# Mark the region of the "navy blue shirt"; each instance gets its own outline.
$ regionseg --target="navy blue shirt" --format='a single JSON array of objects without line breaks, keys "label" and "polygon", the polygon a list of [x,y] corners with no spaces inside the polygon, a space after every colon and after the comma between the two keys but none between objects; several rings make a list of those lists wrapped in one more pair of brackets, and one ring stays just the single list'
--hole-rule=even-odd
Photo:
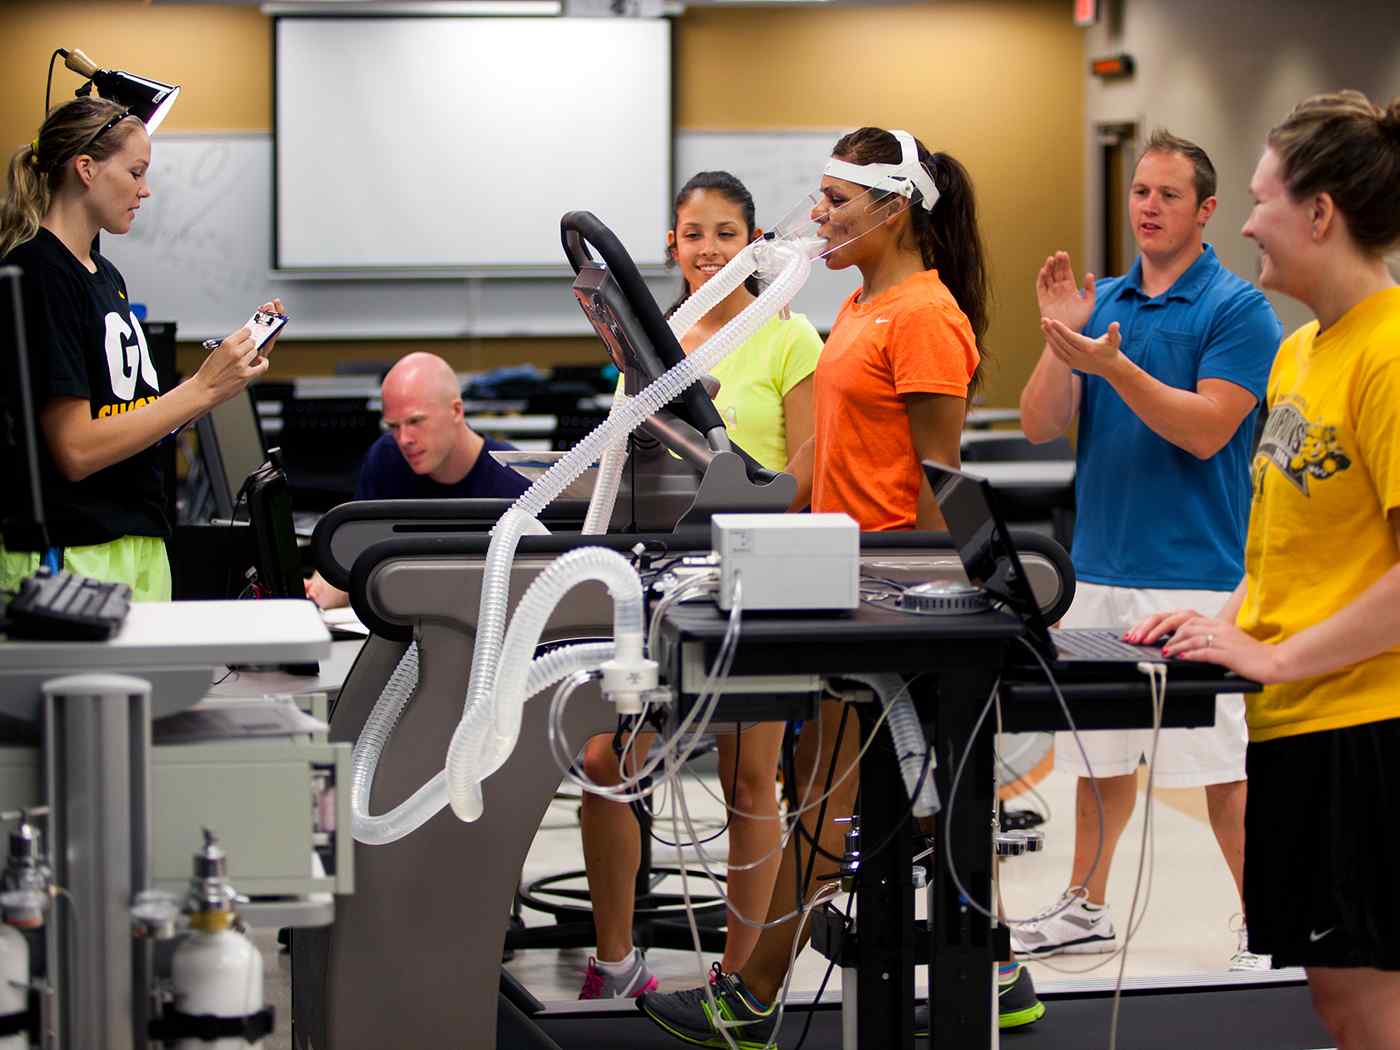
[{"label": "navy blue shirt", "polygon": [[[1076,490],[1077,512],[1072,558],[1079,579],[1112,586],[1171,589],[1232,590],[1243,575],[1243,549],[1251,498],[1249,461],[1259,409],[1248,415],[1222,450],[1204,462],[1151,431],[1103,377],[1084,374],[1078,429]],[[1104,334],[1112,321],[1120,324],[1123,354],[1162,383],[1193,392],[1202,378],[1224,379],[1249,391],[1261,402],[1283,330],[1270,304],[1255,287],[1224,268],[1208,244],[1203,253],[1165,293],[1149,299],[1143,292],[1140,258],[1125,276],[1097,281],[1095,308],[1083,334],[1094,339]]]},{"label": "navy blue shirt", "polygon": [[531,483],[511,469],[497,462],[489,453],[493,451],[510,451],[514,446],[485,437],[485,445],[472,468],[460,481],[451,485],[442,484],[425,475],[415,474],[404,459],[391,434],[380,435],[367,454],[356,485],[355,500],[488,498],[513,499],[525,492]]}]

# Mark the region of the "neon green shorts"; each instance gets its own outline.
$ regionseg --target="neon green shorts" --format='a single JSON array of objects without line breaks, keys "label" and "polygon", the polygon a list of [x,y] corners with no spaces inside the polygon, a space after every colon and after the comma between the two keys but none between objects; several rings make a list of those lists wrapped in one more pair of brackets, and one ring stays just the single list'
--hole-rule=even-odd
[{"label": "neon green shorts", "polygon": [[[132,586],[134,601],[169,601],[171,597],[171,577],[164,539],[144,536],[125,536],[103,544],[63,548],[65,571],[107,581],[123,582]],[[35,572],[42,560],[38,552],[11,552],[0,546],[0,590],[15,591],[22,580]]]}]

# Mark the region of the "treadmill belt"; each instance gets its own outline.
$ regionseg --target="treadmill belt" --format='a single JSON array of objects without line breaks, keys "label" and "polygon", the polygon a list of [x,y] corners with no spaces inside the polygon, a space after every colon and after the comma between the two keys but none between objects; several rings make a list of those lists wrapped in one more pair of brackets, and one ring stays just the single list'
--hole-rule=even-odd
[{"label": "treadmill belt", "polygon": [[[1122,996],[1117,1045],[1134,1050],[1321,1050],[1334,1045],[1311,1008],[1311,999],[1304,983],[1186,990],[1136,991]],[[1081,1050],[1108,1045],[1112,998],[1096,994],[1063,998],[1045,995],[1047,1013],[1041,1021],[1020,1030],[1002,1032],[1002,1046],[1011,1050]],[[539,1016],[534,1020],[564,1050],[678,1050],[685,1045],[665,1034],[638,1011],[628,1010],[615,1013]],[[833,1003],[816,1008],[803,1050],[841,1050],[841,1013]],[[780,1040],[781,1050],[794,1050],[810,1011],[799,1007],[786,1013]],[[928,1040],[915,1040],[916,1050],[929,1047]]]}]

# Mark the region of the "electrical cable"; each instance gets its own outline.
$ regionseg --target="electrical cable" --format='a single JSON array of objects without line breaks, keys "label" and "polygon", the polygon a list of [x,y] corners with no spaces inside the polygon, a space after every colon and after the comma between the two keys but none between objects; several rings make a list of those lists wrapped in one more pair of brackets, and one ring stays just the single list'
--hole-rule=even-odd
[{"label": "electrical cable", "polygon": [[46,86],[44,112],[44,120],[47,120],[51,105],[51,96],[52,78],[55,61],[60,54],[66,55],[64,48],[57,48],[52,54],[49,62]]},{"label": "electrical cable", "polygon": [[[838,893],[840,884],[832,884],[830,893],[823,894],[828,887],[821,888],[810,903],[805,904],[805,886],[799,894],[797,909],[781,919],[759,926],[765,928],[801,915],[795,935],[786,970],[786,977],[777,1002],[777,1020],[769,1041],[775,1043],[781,1027],[796,956],[802,945],[802,933],[812,913]],[[702,989],[710,1006],[711,1016],[717,1019],[715,1026],[729,1050],[740,1050],[728,1029],[739,1025],[724,1021],[715,1001],[713,988],[705,978],[704,957],[689,888],[688,870],[681,856],[680,873],[682,896],[692,937]],[[690,817],[683,790],[675,790],[672,795],[673,821],[677,806],[689,825]]]},{"label": "electrical cable", "polygon": [[[727,676],[737,650],[740,624],[742,585],[736,577],[734,588],[734,600],[725,634],[701,693],[671,739],[665,742],[637,773],[629,777],[624,769],[622,783],[615,787],[596,784],[585,774],[574,771],[572,756],[577,753],[569,744],[561,722],[563,708],[574,691],[586,681],[602,676],[598,670],[577,672],[560,683],[551,705],[548,727],[550,746],[558,767],[565,778],[594,794],[617,801],[629,801],[652,794],[659,784],[655,781],[643,790],[636,787],[679,749],[684,752],[679,762],[687,761],[706,731],[720,698],[719,686]],[[696,724],[688,742],[684,742],[685,733]]]},{"label": "electrical cable", "polygon": [[[1141,912],[1134,923],[1131,909],[1123,945],[1087,967],[1073,969],[1055,965],[1044,959],[1034,960],[1040,965],[1056,973],[1068,976],[1079,976],[1093,972],[1123,957],[1140,929],[1150,902],[1155,866],[1155,808],[1145,805],[1144,832],[1144,847],[1146,851],[1147,883]],[[1148,754],[1148,788],[1154,783],[1156,757],[1161,725],[1162,707],[1165,700],[1165,665],[1145,662],[1137,668],[1149,676],[1149,685],[1153,692],[1154,719],[1153,737]],[[1146,671],[1145,667],[1160,667],[1162,671],[1162,692],[1158,697],[1153,679],[1155,672]],[[1140,853],[1138,872],[1135,880],[1134,909],[1143,874],[1144,858]],[[1055,915],[1063,908],[1053,910]]]},{"label": "electrical cable", "polygon": [[[989,712],[998,699],[1001,681],[999,676],[975,723],[954,775],[944,816],[944,860],[951,880],[970,907],[991,920],[1009,926],[1022,926],[1045,920],[1061,913],[1074,903],[1072,891],[1083,887],[1071,887],[1071,891],[1056,907],[1031,917],[998,919],[994,912],[979,902],[963,884],[956,869],[951,850],[953,815],[958,789],[967,760]],[[1028,649],[1040,665],[1059,703],[1086,769],[1092,769],[1068,705],[1048,665],[1034,647],[1022,637],[1019,642]],[[1102,796],[1097,783],[1091,776],[1090,783],[1094,794],[1099,824],[1099,838],[1094,858],[1085,881],[1091,879],[1102,859],[1104,843],[1104,814]]]},{"label": "electrical cable", "polygon": [[[681,844],[664,839],[655,832],[655,812],[647,804],[647,799],[639,799],[629,803],[633,811],[641,821],[640,810],[646,808],[649,819],[649,834],[654,841],[669,848],[679,848]],[[737,791],[737,779],[739,766],[742,755],[742,730],[739,723],[735,721],[735,759],[730,784],[730,799],[734,798]],[[700,846],[713,842],[724,835],[730,829],[731,817],[738,812],[731,805],[725,804],[725,818],[717,831],[705,838],[687,845]],[[758,865],[754,864],[741,867],[729,866],[729,870],[747,870]],[[771,850],[759,863],[767,860],[772,854]],[[698,775],[691,770],[691,775],[698,779]]]},{"label": "electrical cable", "polygon": [[[1147,779],[1145,787],[1143,831],[1139,854],[1138,871],[1129,913],[1124,943],[1121,949],[1119,971],[1116,979],[1110,1025],[1109,1050],[1116,1050],[1122,987],[1126,966],[1128,949],[1141,921],[1135,922],[1139,896],[1142,886],[1143,869],[1147,854],[1149,837],[1155,844],[1153,798],[1156,753],[1160,733],[1166,689],[1167,667],[1164,663],[1143,662],[1137,668],[1148,676],[1151,695],[1153,721],[1151,754],[1149,758]],[[1145,917],[1148,900],[1143,900],[1143,919]],[[1150,877],[1148,895],[1150,900]]]},{"label": "electrical cable", "polygon": [[[816,1009],[820,1003],[830,977],[835,970],[835,960],[831,959],[822,978],[815,995],[800,1037],[795,1045],[793,1050],[802,1050],[810,1030],[815,1015]],[[852,908],[855,898],[853,893],[847,896],[847,904],[843,916],[845,923],[845,928],[849,929]]]}]

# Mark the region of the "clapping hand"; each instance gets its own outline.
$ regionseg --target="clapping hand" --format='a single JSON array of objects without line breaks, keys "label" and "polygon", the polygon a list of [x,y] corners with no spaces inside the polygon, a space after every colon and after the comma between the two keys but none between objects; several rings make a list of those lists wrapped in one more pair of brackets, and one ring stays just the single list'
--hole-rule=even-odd
[{"label": "clapping hand", "polygon": [[1059,321],[1042,317],[1041,324],[1047,347],[1060,361],[1075,371],[1094,375],[1107,376],[1121,360],[1121,341],[1120,328],[1117,322],[1111,323],[1106,333],[1096,339],[1090,339]]},{"label": "clapping hand", "polygon": [[1086,272],[1084,289],[1080,289],[1076,284],[1068,253],[1062,251],[1048,257],[1037,276],[1036,287],[1037,300],[1042,318],[1056,320],[1075,332],[1080,332],[1087,323],[1095,305],[1095,279],[1093,274]]}]

